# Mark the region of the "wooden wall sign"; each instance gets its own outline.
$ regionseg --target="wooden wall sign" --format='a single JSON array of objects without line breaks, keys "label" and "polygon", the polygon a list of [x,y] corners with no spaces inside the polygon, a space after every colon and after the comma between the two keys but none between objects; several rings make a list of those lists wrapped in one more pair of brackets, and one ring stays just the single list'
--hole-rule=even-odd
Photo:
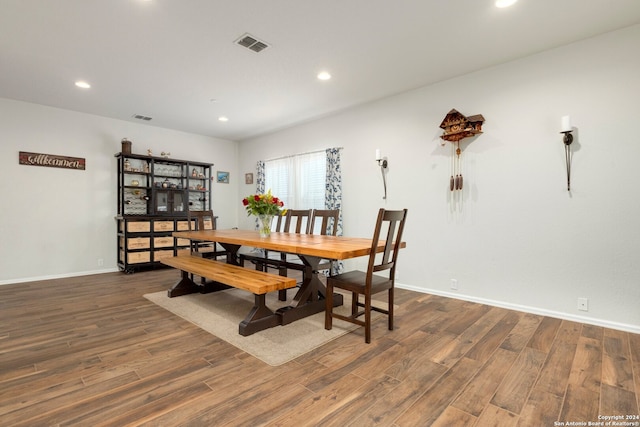
[{"label": "wooden wall sign", "polygon": [[35,166],[41,166],[63,168],[68,169],[85,170],[85,158],[79,158],[56,155],[48,154],[24,152],[20,151],[19,154],[19,164]]}]

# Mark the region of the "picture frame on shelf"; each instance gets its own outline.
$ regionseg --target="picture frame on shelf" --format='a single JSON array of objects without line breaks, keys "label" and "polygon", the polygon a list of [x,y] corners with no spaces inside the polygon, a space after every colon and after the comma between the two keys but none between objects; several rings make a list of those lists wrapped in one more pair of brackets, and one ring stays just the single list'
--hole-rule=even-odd
[{"label": "picture frame on shelf", "polygon": [[229,172],[223,171],[217,171],[217,183],[224,183],[228,184],[229,182]]}]

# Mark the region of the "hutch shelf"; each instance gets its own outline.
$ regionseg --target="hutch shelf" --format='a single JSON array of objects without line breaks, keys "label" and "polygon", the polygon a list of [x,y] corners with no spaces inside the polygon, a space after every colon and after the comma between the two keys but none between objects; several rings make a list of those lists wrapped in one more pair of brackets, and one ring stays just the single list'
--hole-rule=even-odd
[{"label": "hutch shelf", "polygon": [[189,250],[189,241],[185,239],[173,239],[172,232],[190,229],[187,218],[188,211],[198,211],[211,210],[211,173],[213,164],[206,163],[132,154],[117,153],[117,212],[117,259],[120,270],[127,273],[132,273],[138,270],[159,266],[163,257],[173,256],[180,250]]}]

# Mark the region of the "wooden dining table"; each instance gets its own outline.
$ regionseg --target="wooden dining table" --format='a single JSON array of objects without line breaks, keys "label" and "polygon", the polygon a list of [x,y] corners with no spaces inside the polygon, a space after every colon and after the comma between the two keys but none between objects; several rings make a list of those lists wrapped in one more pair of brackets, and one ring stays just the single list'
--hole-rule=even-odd
[{"label": "wooden dining table", "polygon": [[[294,321],[325,310],[325,303],[326,287],[319,277],[318,267],[323,260],[342,260],[370,255],[373,240],[365,238],[294,233],[272,232],[269,237],[260,237],[259,232],[251,230],[229,229],[223,230],[181,231],[173,232],[174,238],[182,238],[198,241],[218,242],[228,252],[227,263],[238,265],[239,261],[238,252],[241,247],[251,247],[297,255],[304,266],[303,280],[290,305],[281,308],[276,311],[281,320],[280,324],[285,325]],[[338,306],[343,304],[342,294],[334,294],[334,305]],[[189,289],[175,289],[176,296],[196,291]],[[380,241],[376,251],[381,253],[384,249],[384,241]]]}]

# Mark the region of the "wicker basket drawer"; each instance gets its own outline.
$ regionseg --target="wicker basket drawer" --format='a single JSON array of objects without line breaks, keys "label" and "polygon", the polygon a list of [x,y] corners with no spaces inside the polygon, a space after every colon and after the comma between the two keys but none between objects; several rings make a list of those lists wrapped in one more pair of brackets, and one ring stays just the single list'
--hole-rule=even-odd
[{"label": "wicker basket drawer", "polygon": [[[179,231],[186,231],[190,230],[189,225],[189,221],[187,220],[180,220],[176,222],[176,229]],[[192,229],[195,229],[195,225],[193,225]],[[195,222],[193,219],[192,222]]]},{"label": "wicker basket drawer", "polygon": [[173,247],[174,242],[174,238],[170,236],[165,236],[167,237],[154,237],[154,248],[158,248]]},{"label": "wicker basket drawer", "polygon": [[150,222],[148,221],[128,221],[127,224],[127,231],[130,232],[149,232],[150,230]]},{"label": "wicker basket drawer", "polygon": [[172,221],[154,221],[154,225],[153,227],[154,231],[173,231],[174,229],[174,222]]},{"label": "wicker basket drawer", "polygon": [[[150,248],[150,237],[138,237],[134,238],[126,238],[126,248],[130,250],[133,249],[143,249]],[[120,247],[125,248],[125,241],[124,237],[120,237]]]},{"label": "wicker basket drawer", "polygon": [[169,258],[174,256],[173,250],[157,250],[155,251],[154,252],[154,262],[157,262],[163,260],[161,259]]},{"label": "wicker basket drawer", "polygon": [[176,246],[189,246],[190,244],[190,239],[181,238],[177,238]]},{"label": "wicker basket drawer", "polygon": [[121,251],[120,254],[121,259],[124,259],[126,255],[126,260],[127,264],[131,264],[140,263],[150,262],[150,255],[151,255],[149,251],[137,252],[130,252],[125,254],[124,251]]},{"label": "wicker basket drawer", "polygon": [[181,249],[176,251],[178,257],[179,256],[190,256],[191,254],[190,250],[188,249]]}]

